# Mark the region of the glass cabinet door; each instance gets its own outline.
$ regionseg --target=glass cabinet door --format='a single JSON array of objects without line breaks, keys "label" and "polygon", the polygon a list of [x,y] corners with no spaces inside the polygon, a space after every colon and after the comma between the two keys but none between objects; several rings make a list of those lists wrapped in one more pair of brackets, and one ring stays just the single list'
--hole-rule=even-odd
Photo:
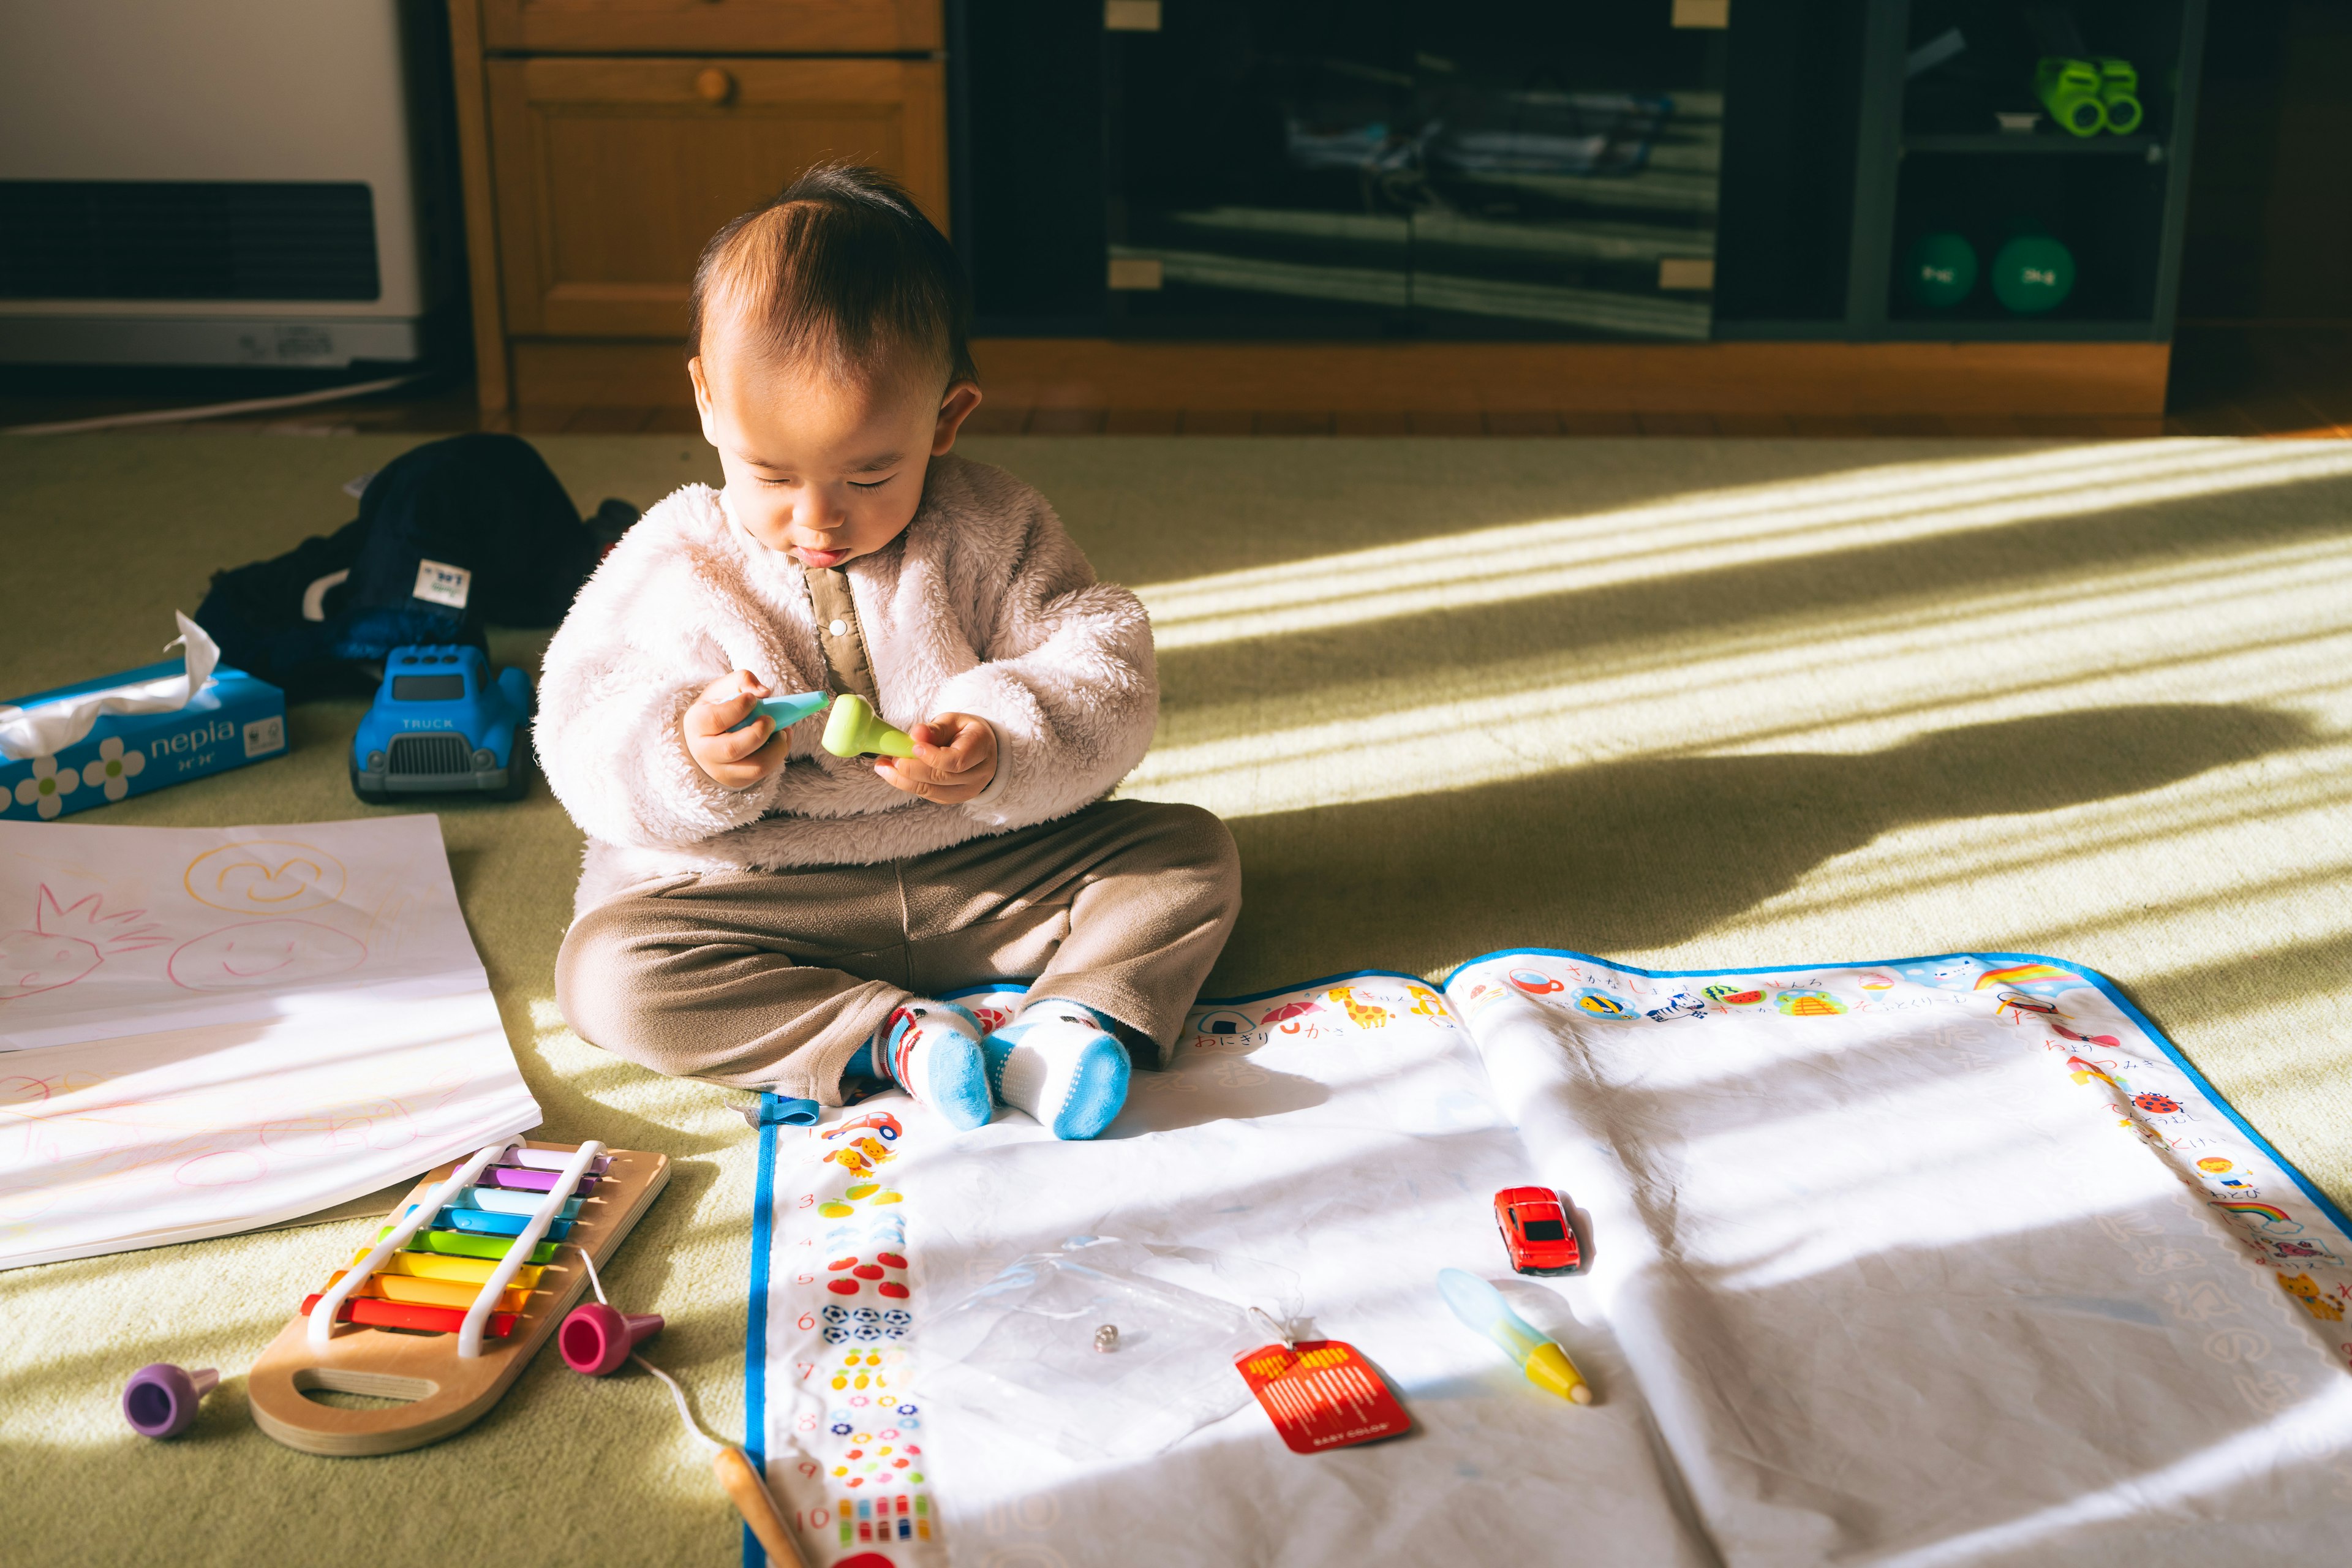
[{"label": "glass cabinet door", "polygon": [[1708,335],[1722,112],[1723,34],[1674,29],[1666,2],[1614,5],[1596,0],[1328,3],[1325,0],[1162,0],[1159,30],[1111,34],[1109,268],[1113,316],[1134,332],[1335,336],[1704,338]]}]

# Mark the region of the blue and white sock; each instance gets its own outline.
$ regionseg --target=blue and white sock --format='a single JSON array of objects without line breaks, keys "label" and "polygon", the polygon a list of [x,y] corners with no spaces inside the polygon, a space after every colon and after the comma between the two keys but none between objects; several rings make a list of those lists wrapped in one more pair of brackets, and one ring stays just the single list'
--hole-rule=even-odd
[{"label": "blue and white sock", "polygon": [[990,1080],[999,1100],[1028,1113],[1061,1140],[1088,1140],[1099,1135],[1122,1108],[1130,1076],[1130,1058],[1104,1016],[1082,1005],[1057,998],[1044,998],[1028,1004],[1015,1021],[982,1041]]},{"label": "blue and white sock", "polygon": [[893,1011],[868,1044],[866,1058],[892,1081],[960,1129],[976,1128],[988,1122],[993,1109],[979,1019],[969,1010],[953,1003],[916,999]]}]

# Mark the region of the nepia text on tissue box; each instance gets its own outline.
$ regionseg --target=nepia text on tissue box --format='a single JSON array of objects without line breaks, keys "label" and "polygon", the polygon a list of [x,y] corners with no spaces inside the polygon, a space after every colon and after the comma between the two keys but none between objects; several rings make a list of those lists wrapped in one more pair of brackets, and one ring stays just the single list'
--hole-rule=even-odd
[{"label": "nepia text on tissue box", "polygon": [[[215,666],[202,689],[183,707],[163,712],[101,715],[86,736],[55,753],[13,762],[0,756],[0,818],[47,820],[280,754],[287,749],[284,698],[279,689],[232,667]],[[87,692],[169,677],[181,671],[176,659],[16,700],[16,705],[26,710]]]}]

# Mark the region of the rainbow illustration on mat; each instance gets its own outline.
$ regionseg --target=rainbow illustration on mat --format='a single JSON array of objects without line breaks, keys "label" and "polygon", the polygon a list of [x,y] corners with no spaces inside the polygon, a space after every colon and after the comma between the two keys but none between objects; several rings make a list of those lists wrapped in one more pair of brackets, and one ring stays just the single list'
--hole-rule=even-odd
[{"label": "rainbow illustration on mat", "polygon": [[2024,985],[2041,983],[2056,983],[2072,985],[2084,984],[2080,976],[2045,963],[2036,962],[1988,970],[1979,974],[1972,988],[1980,991],[2006,985]]}]

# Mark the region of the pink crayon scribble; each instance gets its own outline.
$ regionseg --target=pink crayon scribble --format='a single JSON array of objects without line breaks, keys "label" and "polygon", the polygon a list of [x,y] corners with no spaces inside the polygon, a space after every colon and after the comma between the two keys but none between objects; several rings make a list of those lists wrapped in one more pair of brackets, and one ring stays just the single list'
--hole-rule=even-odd
[{"label": "pink crayon scribble", "polygon": [[108,957],[160,945],[168,940],[157,926],[135,924],[146,914],[142,909],[105,914],[100,895],[89,894],[68,906],[60,906],[52,889],[42,884],[37,892],[32,926],[0,933],[0,1002],[73,984],[99,968]]},{"label": "pink crayon scribble", "polygon": [[168,976],[182,988],[206,992],[286,987],[318,980],[357,967],[368,955],[363,943],[331,927],[301,920],[279,919],[231,925],[183,943],[166,963]]}]

